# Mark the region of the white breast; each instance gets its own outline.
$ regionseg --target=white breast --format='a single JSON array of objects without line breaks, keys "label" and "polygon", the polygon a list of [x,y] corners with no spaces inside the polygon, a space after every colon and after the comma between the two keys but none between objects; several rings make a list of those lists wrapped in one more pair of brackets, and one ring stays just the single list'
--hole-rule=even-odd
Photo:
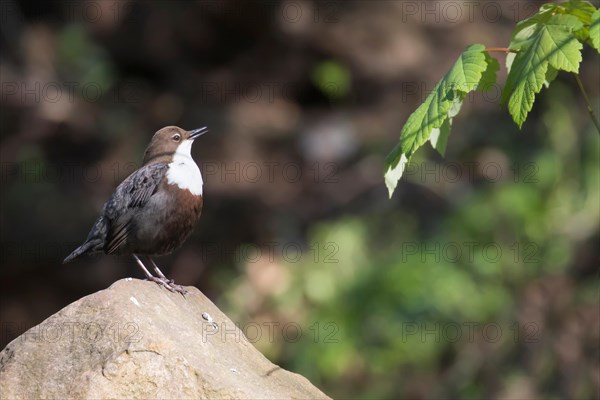
[{"label": "white breast", "polygon": [[174,155],[173,160],[169,165],[169,168],[166,175],[168,183],[176,185],[180,188],[189,190],[194,195],[202,195],[203,191],[203,181],[201,173],[197,165],[191,157],[191,148],[193,141],[191,140],[185,140],[178,148]]}]

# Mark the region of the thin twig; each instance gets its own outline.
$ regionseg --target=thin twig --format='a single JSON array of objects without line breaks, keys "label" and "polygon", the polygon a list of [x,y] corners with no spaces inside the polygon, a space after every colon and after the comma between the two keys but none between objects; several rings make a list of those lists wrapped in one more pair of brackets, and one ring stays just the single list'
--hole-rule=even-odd
[{"label": "thin twig", "polygon": [[586,103],[588,112],[589,112],[591,118],[599,133],[600,135],[600,123],[597,118],[595,114],[591,105],[591,103],[583,85],[580,79],[578,74],[574,74],[577,83]]}]

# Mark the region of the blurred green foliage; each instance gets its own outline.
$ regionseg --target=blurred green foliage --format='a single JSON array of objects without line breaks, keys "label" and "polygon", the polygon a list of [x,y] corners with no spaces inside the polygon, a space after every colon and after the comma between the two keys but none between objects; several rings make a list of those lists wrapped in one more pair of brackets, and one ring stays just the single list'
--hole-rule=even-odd
[{"label": "blurred green foliage", "polygon": [[[449,192],[447,200],[453,205],[434,222],[435,226],[429,232],[420,227],[416,215],[409,211],[377,212],[332,220],[313,226],[308,236],[309,256],[303,262],[282,264],[292,277],[287,290],[268,300],[268,309],[301,326],[303,335],[298,342],[284,333],[273,342],[261,340],[258,346],[285,367],[304,375],[335,398],[373,398],[410,397],[413,390],[435,378],[436,384],[418,390],[428,398],[488,398],[494,394],[494,386],[481,377],[488,370],[498,371],[499,386],[507,388],[509,397],[521,395],[519,387],[526,381],[541,398],[555,398],[556,380],[569,380],[567,398],[592,398],[598,389],[589,374],[597,364],[594,332],[585,341],[585,346],[592,346],[594,351],[578,360],[582,373],[569,378],[562,373],[561,355],[556,353],[556,342],[561,334],[546,324],[545,318],[553,318],[523,311],[549,300],[554,293],[543,293],[541,299],[529,299],[526,292],[543,280],[562,279],[569,281],[577,264],[576,249],[582,244],[579,240],[596,227],[600,217],[599,137],[590,124],[587,132],[577,133],[565,104],[574,104],[571,95],[558,81],[546,97],[540,130],[550,138],[532,154],[509,161],[511,166],[501,170],[503,176],[492,182],[484,180],[475,190],[461,193]],[[571,287],[561,288],[569,298],[561,314],[581,307],[597,305],[598,280],[590,279],[579,284],[574,294]],[[329,261],[322,252],[315,260],[314,244],[334,243],[340,249]],[[243,299],[237,298],[233,289],[228,307],[235,313],[244,308]],[[436,182],[419,182],[426,188],[435,189]],[[444,371],[433,378],[431,370]]]},{"label": "blurred green foliage", "polygon": [[347,68],[340,63],[333,61],[325,61],[318,64],[314,69],[311,77],[316,86],[328,97],[333,100],[338,100],[343,98],[348,95],[351,87],[351,76]]},{"label": "blurred green foliage", "polygon": [[91,98],[100,98],[103,93],[107,93],[111,87],[115,79],[115,73],[111,64],[110,58],[103,48],[94,44],[85,28],[79,24],[72,24],[65,27],[60,33],[57,39],[57,58],[59,62],[57,66],[59,73],[63,78],[70,79],[90,92],[82,94]]}]

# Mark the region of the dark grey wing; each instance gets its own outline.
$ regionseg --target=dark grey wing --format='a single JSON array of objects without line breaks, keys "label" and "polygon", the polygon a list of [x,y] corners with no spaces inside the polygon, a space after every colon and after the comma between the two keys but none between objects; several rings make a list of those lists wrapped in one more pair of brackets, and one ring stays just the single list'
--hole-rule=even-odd
[{"label": "dark grey wing", "polygon": [[109,254],[114,253],[125,245],[130,234],[131,226],[131,221],[137,210],[145,205],[153,194],[157,191],[160,183],[168,168],[168,165],[164,163],[154,163],[141,168],[124,180],[117,188],[107,203],[105,204],[103,213],[106,218],[108,225],[108,230],[105,245],[105,252]]}]

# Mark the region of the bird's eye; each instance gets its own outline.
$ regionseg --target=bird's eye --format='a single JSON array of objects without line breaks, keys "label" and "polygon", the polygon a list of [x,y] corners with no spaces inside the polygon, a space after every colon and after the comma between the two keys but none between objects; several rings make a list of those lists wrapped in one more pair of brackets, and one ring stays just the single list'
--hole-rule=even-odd
[{"label": "bird's eye", "polygon": [[181,136],[180,134],[176,134],[172,136],[173,141],[178,142],[181,140]]}]

